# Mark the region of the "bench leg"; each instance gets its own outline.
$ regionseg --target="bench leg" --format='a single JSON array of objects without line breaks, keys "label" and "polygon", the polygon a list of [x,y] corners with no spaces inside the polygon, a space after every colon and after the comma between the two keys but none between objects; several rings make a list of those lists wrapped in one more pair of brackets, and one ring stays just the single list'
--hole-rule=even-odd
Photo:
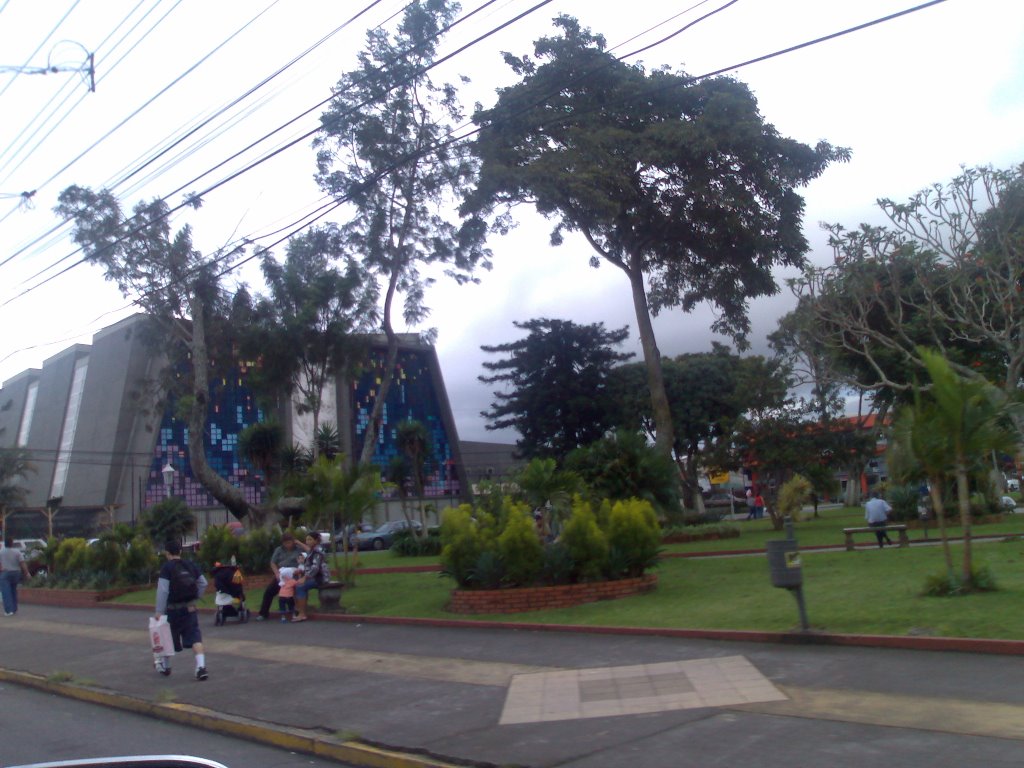
[{"label": "bench leg", "polygon": [[907,531],[905,529],[899,531],[899,547],[903,548],[905,547],[909,547],[909,539]]},{"label": "bench leg", "polygon": [[845,533],[845,545],[846,551],[853,551],[854,547],[853,536],[849,533]]}]

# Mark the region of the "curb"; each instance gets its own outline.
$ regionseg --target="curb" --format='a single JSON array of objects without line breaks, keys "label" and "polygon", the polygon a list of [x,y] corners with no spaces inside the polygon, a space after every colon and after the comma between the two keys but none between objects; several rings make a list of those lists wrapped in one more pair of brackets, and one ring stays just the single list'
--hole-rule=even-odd
[{"label": "curb", "polygon": [[161,704],[83,685],[53,682],[39,675],[0,667],[0,682],[7,682],[84,702],[135,713],[228,736],[250,740],[273,747],[369,768],[464,768],[468,766],[490,768],[490,764],[475,762],[459,762],[425,753],[406,752],[338,738],[308,730],[274,725],[252,719],[224,714],[203,707],[177,703]]},{"label": "curb", "polygon": [[[829,633],[812,631],[808,633],[755,630],[697,629],[596,625],[577,625],[462,619],[442,619],[311,612],[311,620],[326,622],[462,629],[479,629],[592,634],[761,643],[819,645],[895,649],[921,651],[945,651],[999,655],[1024,656],[1024,640],[984,638],[911,636]],[[152,610],[146,605],[97,603],[94,607],[121,610]],[[215,609],[199,608],[200,612],[212,614]]]}]

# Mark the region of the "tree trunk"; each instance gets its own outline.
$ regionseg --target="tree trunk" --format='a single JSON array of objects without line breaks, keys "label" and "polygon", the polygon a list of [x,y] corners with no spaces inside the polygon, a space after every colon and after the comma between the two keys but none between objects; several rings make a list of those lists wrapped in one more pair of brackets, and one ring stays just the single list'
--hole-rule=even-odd
[{"label": "tree trunk", "polygon": [[962,582],[966,586],[973,585],[973,568],[971,542],[971,520],[970,501],[966,463],[961,459],[956,462],[955,472],[957,487],[957,493],[962,529],[963,543]]},{"label": "tree trunk", "polygon": [[954,567],[948,537],[944,504],[942,497],[943,477],[929,478],[929,491],[940,529],[940,533],[947,573],[947,577],[952,585],[954,578]]},{"label": "tree trunk", "polygon": [[674,444],[674,431],[669,403],[665,387],[660,353],[657,346],[644,284],[643,272],[632,265],[627,273],[630,281],[635,312],[645,363],[655,425],[656,435],[655,448],[666,456],[671,457]]},{"label": "tree trunk", "polygon": [[208,372],[209,359],[205,335],[205,308],[201,299],[193,294],[189,299],[192,318],[191,360],[193,372],[193,396],[188,420],[190,465],[193,475],[214,498],[228,509],[237,519],[242,520],[252,513],[253,509],[246,500],[243,493],[224,479],[209,466],[205,451],[209,393]]},{"label": "tree trunk", "polygon": [[398,348],[398,338],[392,326],[391,319],[391,311],[397,285],[398,271],[394,270],[392,274],[386,295],[383,316],[383,328],[388,342],[387,357],[381,380],[369,418],[360,455],[359,465],[369,466],[375,451],[378,433],[378,422],[381,418],[387,395],[393,380],[394,370],[397,362]]}]

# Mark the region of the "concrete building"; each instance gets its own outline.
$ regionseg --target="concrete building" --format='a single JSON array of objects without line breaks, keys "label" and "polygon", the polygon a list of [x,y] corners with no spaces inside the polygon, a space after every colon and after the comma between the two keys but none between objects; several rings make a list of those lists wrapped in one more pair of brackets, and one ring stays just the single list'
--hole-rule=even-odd
[{"label": "concrete building", "polygon": [[[185,422],[176,416],[174,402],[158,378],[166,375],[164,359],[146,337],[147,317],[137,314],[98,332],[90,345],[73,345],[45,361],[40,369],[29,369],[4,382],[0,392],[0,448],[20,447],[27,451],[36,470],[26,479],[26,506],[8,520],[20,536],[45,535],[49,524],[40,510],[60,507],[52,526],[55,534],[85,534],[112,520],[134,522],[143,509],[172,494],[183,498],[207,522],[226,522],[227,514],[192,476],[188,457],[193,445]],[[402,338],[396,375],[383,414],[373,461],[383,468],[400,452],[396,443],[397,425],[408,418],[426,424],[431,440],[425,496],[437,502],[457,503],[469,494],[469,486],[436,352],[411,334]],[[254,363],[239,360],[231,371],[212,381],[206,450],[211,467],[243,491],[250,503],[262,503],[267,492],[264,480],[238,453],[238,435],[245,427],[274,415],[285,428],[287,438],[308,445],[311,427],[285,396],[268,413],[245,383]],[[345,451],[354,456],[362,444],[386,359],[382,341],[373,341],[369,359],[357,381],[335,382],[328,392],[320,423],[335,422]],[[161,470],[169,463],[175,470],[174,482],[167,488]]]}]

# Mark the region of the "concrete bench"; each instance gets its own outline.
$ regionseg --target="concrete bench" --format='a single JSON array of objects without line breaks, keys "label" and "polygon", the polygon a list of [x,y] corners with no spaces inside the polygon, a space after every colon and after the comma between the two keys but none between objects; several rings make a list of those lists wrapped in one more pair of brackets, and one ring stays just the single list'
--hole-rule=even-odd
[{"label": "concrete bench", "polygon": [[844,528],[843,530],[845,537],[845,547],[848,552],[854,550],[854,546],[853,535],[861,533],[875,533],[879,531],[884,531],[889,532],[896,531],[899,535],[898,547],[909,547],[909,538],[907,532],[907,526],[902,524],[891,524],[883,527],[871,527],[867,526],[861,527]]},{"label": "concrete bench", "polygon": [[326,612],[340,612],[343,610],[340,605],[341,595],[343,584],[340,582],[326,582],[318,588],[319,604],[319,611]]}]

